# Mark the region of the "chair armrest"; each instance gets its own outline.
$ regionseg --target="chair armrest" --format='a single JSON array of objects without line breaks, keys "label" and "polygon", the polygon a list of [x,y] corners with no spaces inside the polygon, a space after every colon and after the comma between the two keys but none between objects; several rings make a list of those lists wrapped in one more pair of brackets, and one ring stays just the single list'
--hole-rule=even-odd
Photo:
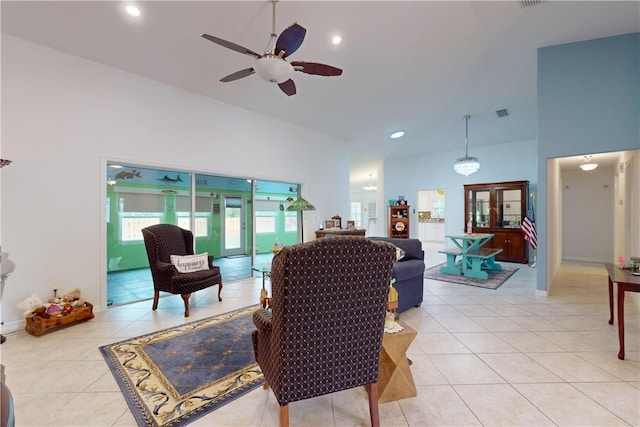
[{"label": "chair armrest", "polygon": [[214,256],[210,255],[208,255],[208,265],[210,269],[213,267]]},{"label": "chair armrest", "polygon": [[160,261],[156,261],[156,268],[161,272],[171,273],[173,275],[179,274],[177,269],[173,264]]},{"label": "chair armrest", "polygon": [[271,311],[264,309],[260,309],[253,313],[253,322],[257,329],[262,332],[269,334],[271,333],[272,325],[272,315]]}]

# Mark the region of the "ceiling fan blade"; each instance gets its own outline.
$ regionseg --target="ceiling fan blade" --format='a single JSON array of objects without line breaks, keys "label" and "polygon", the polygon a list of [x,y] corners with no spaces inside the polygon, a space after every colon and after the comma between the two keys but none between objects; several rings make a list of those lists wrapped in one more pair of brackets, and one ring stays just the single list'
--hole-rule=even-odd
[{"label": "ceiling fan blade", "polygon": [[325,76],[338,76],[342,74],[342,69],[327,65],[318,63],[311,62],[297,61],[292,61],[291,64],[295,70],[308,74],[318,75]]},{"label": "ceiling fan blade", "polygon": [[295,84],[292,79],[290,79],[282,83],[277,84],[283,92],[289,96],[295,95],[296,93],[296,88]]},{"label": "ceiling fan blade", "polygon": [[234,43],[225,40],[217,37],[206,34],[201,34],[201,37],[227,48],[246,55],[252,56],[258,59],[263,56],[249,49]]},{"label": "ceiling fan blade", "polygon": [[251,75],[255,73],[255,70],[251,67],[246,69],[240,70],[220,79],[221,82],[228,82],[240,79]]},{"label": "ceiling fan blade", "polygon": [[283,58],[285,58],[295,52],[302,44],[306,33],[306,29],[296,23],[294,23],[283,31],[277,39],[275,50],[275,54],[279,55],[281,51],[284,51]]}]

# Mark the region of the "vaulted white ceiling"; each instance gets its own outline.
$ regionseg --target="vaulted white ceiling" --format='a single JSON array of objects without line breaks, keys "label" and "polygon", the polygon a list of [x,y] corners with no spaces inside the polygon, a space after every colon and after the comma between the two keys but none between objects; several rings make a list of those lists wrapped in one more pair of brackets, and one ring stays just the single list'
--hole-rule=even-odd
[{"label": "vaulted white ceiling", "polygon": [[[367,182],[371,163],[388,157],[449,150],[464,150],[464,114],[471,114],[469,147],[533,139],[537,138],[536,73],[537,48],[640,31],[640,2],[546,1],[525,8],[520,1],[483,2],[479,1],[281,1],[277,2],[277,33],[296,21],[307,29],[305,42],[289,59],[326,63],[344,69],[341,77],[323,77],[294,73],[298,94],[289,98],[274,85],[254,75],[231,83],[218,82],[221,77],[253,65],[253,59],[200,38],[200,33],[208,33],[263,53],[271,31],[271,4],[267,1],[138,1],[143,16],[136,20],[124,14],[125,1],[1,1],[1,32],[175,86],[344,139],[345,149],[354,151],[353,169],[362,183]],[[402,139],[391,142],[387,135],[400,128],[407,133]],[[333,45],[330,38],[337,33],[344,39],[340,46]],[[507,108],[510,116],[499,119],[494,111]]]}]

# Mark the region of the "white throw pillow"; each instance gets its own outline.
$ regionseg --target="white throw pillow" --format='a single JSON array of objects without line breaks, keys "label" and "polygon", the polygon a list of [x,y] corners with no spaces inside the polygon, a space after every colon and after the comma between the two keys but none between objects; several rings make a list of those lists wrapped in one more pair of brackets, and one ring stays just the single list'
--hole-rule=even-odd
[{"label": "white throw pillow", "polygon": [[178,271],[182,273],[186,273],[209,269],[208,262],[208,254],[209,253],[205,252],[200,254],[181,256],[177,255],[170,255],[171,263],[175,266]]}]

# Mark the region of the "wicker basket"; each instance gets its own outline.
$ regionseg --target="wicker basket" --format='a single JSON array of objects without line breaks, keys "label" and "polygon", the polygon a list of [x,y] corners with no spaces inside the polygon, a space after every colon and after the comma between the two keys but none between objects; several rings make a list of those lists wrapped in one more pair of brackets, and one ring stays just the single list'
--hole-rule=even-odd
[{"label": "wicker basket", "polygon": [[40,336],[47,330],[61,326],[75,323],[80,321],[94,318],[93,309],[93,305],[86,301],[84,307],[76,308],[70,313],[59,317],[55,316],[47,318],[42,317],[36,314],[33,314],[26,318],[26,324],[25,329],[27,333],[36,336]]}]

